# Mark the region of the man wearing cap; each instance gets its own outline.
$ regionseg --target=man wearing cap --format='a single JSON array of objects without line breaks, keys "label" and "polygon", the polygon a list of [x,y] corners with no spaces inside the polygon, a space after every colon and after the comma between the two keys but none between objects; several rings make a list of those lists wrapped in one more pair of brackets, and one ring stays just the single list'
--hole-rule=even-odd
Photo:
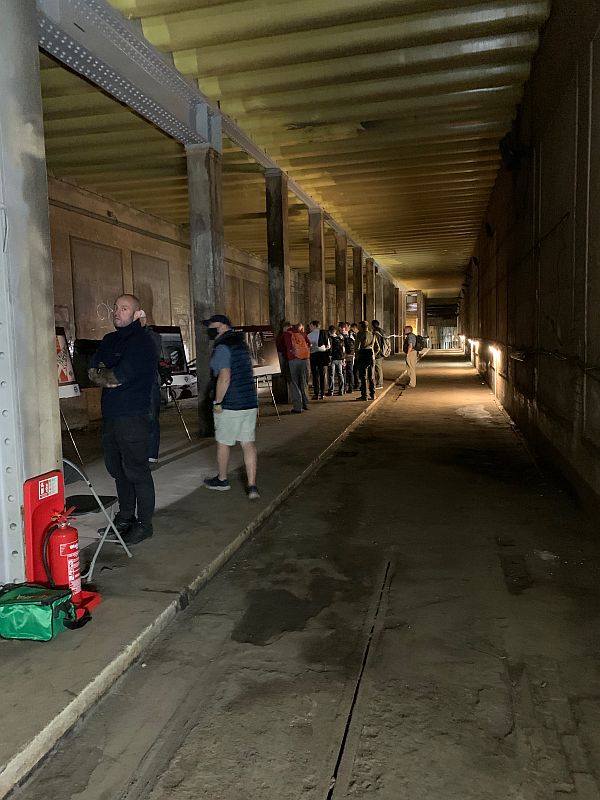
[{"label": "man wearing cap", "polygon": [[211,371],[216,382],[215,386],[213,406],[217,453],[218,475],[205,479],[204,484],[209,490],[226,491],[231,488],[228,478],[228,467],[231,447],[239,442],[242,448],[248,483],[247,492],[249,499],[254,500],[260,497],[256,484],[257,456],[255,442],[255,433],[258,403],[250,353],[241,334],[232,330],[228,317],[217,314],[204,321],[209,338],[215,342],[210,364]]}]

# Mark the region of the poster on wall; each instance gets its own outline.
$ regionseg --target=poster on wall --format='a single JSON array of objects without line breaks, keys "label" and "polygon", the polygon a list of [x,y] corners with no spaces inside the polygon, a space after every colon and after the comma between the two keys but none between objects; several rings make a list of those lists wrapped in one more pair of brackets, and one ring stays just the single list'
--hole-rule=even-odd
[{"label": "poster on wall", "polygon": [[254,377],[259,377],[281,373],[281,369],[277,351],[275,338],[272,327],[266,326],[243,326],[235,327],[234,330],[243,334],[251,355],[253,368]]},{"label": "poster on wall", "polygon": [[165,362],[170,368],[173,375],[189,374],[189,367],[186,357],[181,328],[177,326],[165,326],[153,325],[152,329],[160,335],[161,343],[161,361]]},{"label": "poster on wall", "polygon": [[64,328],[62,327],[55,327],[55,340],[57,371],[57,375],[59,391],[59,398],[68,398],[80,396],[80,388],[76,380],[70,353]]}]

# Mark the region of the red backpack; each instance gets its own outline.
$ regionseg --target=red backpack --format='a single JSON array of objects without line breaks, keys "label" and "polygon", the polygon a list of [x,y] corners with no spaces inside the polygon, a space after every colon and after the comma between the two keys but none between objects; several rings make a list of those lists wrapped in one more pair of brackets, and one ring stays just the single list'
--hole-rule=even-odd
[{"label": "red backpack", "polygon": [[309,358],[310,352],[304,334],[298,331],[289,331],[291,338],[291,348],[290,348],[294,358],[305,360]]}]

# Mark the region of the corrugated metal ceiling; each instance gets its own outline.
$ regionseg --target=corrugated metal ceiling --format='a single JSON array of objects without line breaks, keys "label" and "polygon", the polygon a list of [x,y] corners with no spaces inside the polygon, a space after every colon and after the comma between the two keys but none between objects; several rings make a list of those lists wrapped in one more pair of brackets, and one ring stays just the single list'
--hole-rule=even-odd
[{"label": "corrugated metal ceiling", "polygon": [[[510,128],[537,47],[539,29],[549,14],[549,0],[494,0],[490,2],[426,0],[110,0],[126,17],[139,18],[146,39],[172,56],[176,67],[212,99],[393,275],[416,287],[457,294],[496,175],[499,159],[498,141]],[[182,224],[188,215],[183,148],[86,83],[43,57],[43,88],[49,166],[52,172]],[[240,150],[227,141],[224,157],[224,199],[227,243],[265,255],[264,188],[260,169]],[[306,219],[297,203],[291,206],[291,258],[293,266],[306,267]]]}]

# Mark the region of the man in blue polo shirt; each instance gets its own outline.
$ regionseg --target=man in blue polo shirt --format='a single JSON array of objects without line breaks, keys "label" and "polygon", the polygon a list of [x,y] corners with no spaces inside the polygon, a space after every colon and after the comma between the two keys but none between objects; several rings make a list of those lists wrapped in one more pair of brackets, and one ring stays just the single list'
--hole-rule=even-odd
[{"label": "man in blue polo shirt", "polygon": [[231,447],[239,442],[242,448],[248,483],[247,492],[249,499],[254,500],[260,497],[256,484],[257,456],[255,442],[255,433],[258,403],[250,353],[245,343],[243,335],[232,330],[230,320],[225,315],[214,315],[204,322],[209,338],[215,342],[210,364],[211,371],[216,381],[213,404],[218,470],[218,475],[205,479],[204,484],[209,490],[226,491],[231,488],[228,478],[228,469]]},{"label": "man in blue polo shirt", "polygon": [[156,379],[157,359],[154,343],[140,324],[140,302],[134,295],[124,294],[115,301],[113,313],[114,332],[105,336],[90,363],[89,378],[103,389],[101,403],[103,422],[102,439],[106,469],[115,480],[120,509],[115,517],[116,527],[128,544],[135,544],[151,536],[153,532],[152,524],[155,502],[155,490],[148,462],[149,442],[151,426],[150,417],[151,392]]}]

